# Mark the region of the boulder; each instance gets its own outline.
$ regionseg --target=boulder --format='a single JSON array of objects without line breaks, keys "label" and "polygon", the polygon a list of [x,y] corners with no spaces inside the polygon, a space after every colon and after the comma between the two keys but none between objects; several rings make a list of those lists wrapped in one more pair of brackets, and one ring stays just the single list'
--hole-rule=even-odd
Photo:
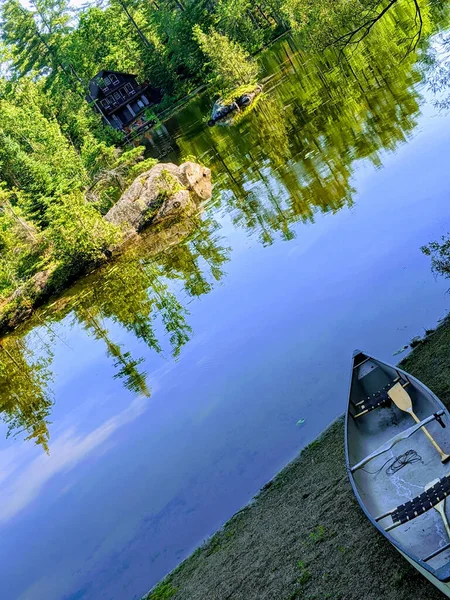
[{"label": "boulder", "polygon": [[188,161],[179,167],[180,173],[179,177],[182,184],[193,193],[196,201],[204,201],[209,199],[212,195],[211,170],[197,163]]},{"label": "boulder", "polygon": [[126,239],[151,223],[155,224],[182,214],[188,214],[197,210],[197,206],[200,201],[208,199],[211,195],[211,173],[209,169],[193,162],[187,162],[178,167],[172,163],[159,163],[146,172],[138,176],[117,202],[103,218],[108,221],[123,228]]}]

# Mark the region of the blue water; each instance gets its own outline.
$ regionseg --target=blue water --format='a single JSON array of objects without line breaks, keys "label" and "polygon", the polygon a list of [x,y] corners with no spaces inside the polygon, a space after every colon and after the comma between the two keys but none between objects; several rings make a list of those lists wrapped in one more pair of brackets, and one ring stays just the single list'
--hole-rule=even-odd
[{"label": "blue water", "polygon": [[[254,495],[261,486],[345,409],[351,353],[356,346],[392,363],[398,360],[393,353],[442,318],[450,307],[447,281],[435,278],[420,247],[450,230],[449,119],[424,100],[429,91],[419,86],[417,124],[394,151],[379,150],[379,167],[364,159],[352,161],[352,201],[338,210],[314,211],[314,222],[290,221],[294,239],[261,245],[259,225],[247,229],[234,221],[238,210],[225,203],[226,183],[219,176],[214,198],[204,214],[218,220],[221,244],[231,248],[224,275],[209,292],[196,297],[188,296],[179,281],[170,284],[189,313],[187,320],[194,333],[177,360],[171,358],[167,336],[158,324],[164,354],[159,356],[117,322],[105,319],[110,336],[134,356],[142,356],[152,397],[140,396],[124,387],[101,339],[96,339],[70,314],[52,325],[52,389],[55,401],[50,420],[50,456],[21,436],[6,439],[6,426],[0,424],[0,598],[7,600],[130,600],[143,594]],[[42,325],[27,335],[27,342],[39,356],[50,335]],[[249,176],[245,184],[247,190],[260,190],[261,182]],[[271,169],[266,174],[278,188]]]}]

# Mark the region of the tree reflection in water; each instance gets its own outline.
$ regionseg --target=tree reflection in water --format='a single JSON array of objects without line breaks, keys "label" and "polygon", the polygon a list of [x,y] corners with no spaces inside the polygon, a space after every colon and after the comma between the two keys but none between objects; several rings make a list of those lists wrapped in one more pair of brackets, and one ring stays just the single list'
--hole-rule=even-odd
[{"label": "tree reflection in water", "polygon": [[[137,357],[112,338],[111,326],[119,326],[159,354],[163,352],[162,336],[168,337],[171,355],[176,359],[192,334],[183,297],[198,297],[209,293],[223,277],[230,250],[221,235],[219,222],[211,215],[228,212],[235,227],[242,229],[265,245],[273,244],[277,239],[288,241],[295,237],[294,223],[314,221],[316,212],[335,212],[353,203],[352,177],[358,160],[367,159],[378,168],[382,163],[382,152],[393,150],[408,139],[416,124],[421,100],[417,84],[422,76],[416,53],[405,54],[400,40],[407,37],[411,23],[408,6],[398,4],[354,50],[343,53],[330,49],[321,54],[308,55],[301,51],[295,39],[287,37],[260,58],[267,76],[264,95],[247,116],[231,127],[204,128],[203,120],[212,100],[206,96],[195,101],[162,128],[152,141],[153,152],[176,148],[169,158],[178,161],[187,154],[200,157],[212,168],[215,184],[214,203],[204,214],[175,223],[168,228],[150,231],[113,263],[104,267],[77,284],[51,305],[40,311],[26,329],[4,339],[0,346],[0,411],[9,435],[23,434],[48,452],[50,415],[52,408],[52,347],[56,334],[51,325],[69,317],[82,326],[87,334],[105,345],[106,354],[113,362],[115,375],[131,393],[151,396],[143,357]],[[448,12],[433,6],[427,14],[426,33],[432,32],[448,20]],[[422,54],[428,44],[423,36]],[[46,338],[39,339],[40,331],[45,331]]]}]

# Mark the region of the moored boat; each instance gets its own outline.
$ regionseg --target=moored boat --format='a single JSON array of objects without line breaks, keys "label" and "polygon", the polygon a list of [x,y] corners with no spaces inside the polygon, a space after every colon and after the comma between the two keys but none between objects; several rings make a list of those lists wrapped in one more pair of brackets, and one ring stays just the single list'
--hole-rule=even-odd
[{"label": "moored boat", "polygon": [[450,599],[450,531],[445,500],[450,494],[450,433],[450,415],[436,395],[417,379],[404,371],[357,350],[353,358],[351,383],[345,429],[346,466],[353,490],[363,511],[371,522],[405,558]]}]

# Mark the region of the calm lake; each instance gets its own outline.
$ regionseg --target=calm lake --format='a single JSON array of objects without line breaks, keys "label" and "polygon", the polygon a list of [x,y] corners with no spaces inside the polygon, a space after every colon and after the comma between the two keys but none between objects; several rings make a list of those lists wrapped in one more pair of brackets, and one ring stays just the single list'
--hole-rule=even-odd
[{"label": "calm lake", "polygon": [[[345,56],[331,52],[315,56],[303,53],[294,39],[285,38],[260,57],[265,76],[265,92],[247,115],[232,126],[205,126],[211,100],[207,95],[192,102],[145,140],[150,154],[175,163],[193,155],[212,168],[215,193],[200,215],[156,234],[150,233],[119,260],[87,278],[37,314],[30,328],[4,340],[1,357],[10,366],[11,380],[0,393],[4,407],[16,393],[21,409],[5,410],[0,428],[0,597],[4,600],[133,600],[143,594],[254,495],[261,486],[345,409],[352,351],[358,347],[392,363],[401,359],[393,354],[450,310],[449,282],[435,277],[421,247],[450,231],[450,116],[438,112],[423,77],[425,66],[399,42],[410,24],[407,14],[398,12],[382,21],[368,38]],[[431,13],[433,32],[446,25],[446,15]],[[49,433],[49,455],[44,451]]]}]

